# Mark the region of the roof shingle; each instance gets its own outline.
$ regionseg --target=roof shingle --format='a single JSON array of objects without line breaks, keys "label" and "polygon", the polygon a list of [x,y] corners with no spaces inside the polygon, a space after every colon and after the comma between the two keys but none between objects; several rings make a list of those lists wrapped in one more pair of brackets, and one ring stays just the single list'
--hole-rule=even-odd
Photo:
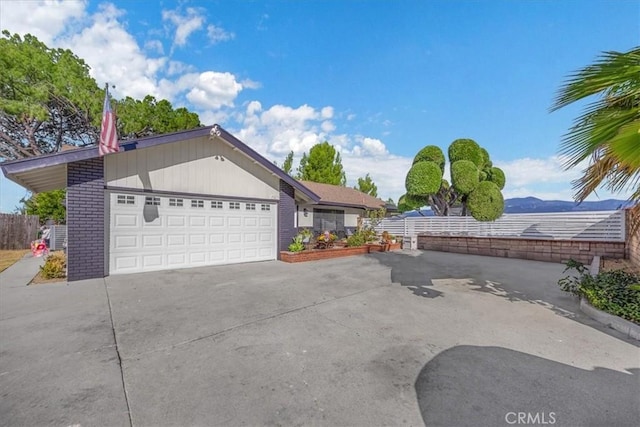
[{"label": "roof shingle", "polygon": [[380,199],[361,192],[352,188],[308,181],[298,181],[303,185],[320,197],[320,204],[325,204],[357,207],[367,209],[379,209],[386,206],[386,202]]}]

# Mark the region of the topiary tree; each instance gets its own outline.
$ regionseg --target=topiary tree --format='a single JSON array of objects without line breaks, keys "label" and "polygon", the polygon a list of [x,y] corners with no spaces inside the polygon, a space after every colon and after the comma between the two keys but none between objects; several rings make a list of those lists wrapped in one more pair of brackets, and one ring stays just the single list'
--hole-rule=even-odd
[{"label": "topiary tree", "polygon": [[462,216],[470,215],[480,221],[492,221],[500,217],[504,210],[504,201],[501,191],[504,187],[506,180],[504,172],[493,165],[488,152],[471,139],[457,139],[448,148],[451,176],[451,185],[444,177],[445,155],[438,146],[429,145],[420,150],[415,157],[411,168],[407,174],[405,183],[406,193],[399,200],[398,205],[399,211],[406,211],[429,205],[435,214],[441,216],[449,216],[453,207],[460,207]]}]

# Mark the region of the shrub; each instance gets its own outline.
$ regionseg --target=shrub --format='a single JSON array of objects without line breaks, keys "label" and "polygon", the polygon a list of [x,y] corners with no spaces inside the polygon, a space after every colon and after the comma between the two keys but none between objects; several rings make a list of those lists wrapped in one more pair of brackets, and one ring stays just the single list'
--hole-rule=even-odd
[{"label": "shrub", "polygon": [[301,242],[303,241],[295,241],[288,246],[288,250],[291,252],[300,252],[304,250],[305,249],[305,245]]},{"label": "shrub", "polygon": [[438,165],[442,172],[444,172],[445,160],[444,154],[440,148],[434,145],[426,146],[417,153],[413,160],[413,164],[423,161],[428,161],[436,163]]},{"label": "shrub", "polygon": [[590,304],[596,308],[631,321],[640,324],[640,276],[620,270],[602,272],[594,276],[590,275],[586,267],[577,261],[570,260],[565,271],[574,269],[580,274],[576,276],[568,276],[562,279],[558,283],[561,289],[587,299]]},{"label": "shrub", "polygon": [[413,196],[424,196],[437,193],[440,188],[442,181],[442,171],[436,162],[426,161],[422,161],[413,165],[407,174],[405,182],[407,193]]},{"label": "shrub", "polygon": [[469,194],[467,201],[467,205],[473,217],[479,221],[493,221],[499,218],[502,214],[504,210],[504,199],[500,190],[495,184],[489,181],[484,181],[479,183],[476,189]]},{"label": "shrub", "polygon": [[489,180],[490,181],[497,185],[501,191],[504,187],[506,182],[506,178],[504,173],[501,169],[496,167],[493,167],[488,170],[490,171]]},{"label": "shrub", "polygon": [[64,253],[51,253],[46,259],[44,265],[40,267],[41,276],[46,279],[62,278],[66,277],[66,259]]},{"label": "shrub", "polygon": [[364,234],[360,232],[357,232],[347,238],[347,242],[346,243],[348,247],[361,246],[363,246],[366,242]]},{"label": "shrub", "polygon": [[451,143],[448,150],[449,160],[452,164],[459,160],[468,160],[474,163],[478,168],[482,168],[488,160],[483,153],[480,146],[473,140],[469,139],[458,139]]},{"label": "shrub", "polygon": [[455,190],[464,195],[471,193],[478,185],[480,181],[479,178],[479,170],[475,164],[468,160],[459,160],[451,164],[451,174],[452,184]]}]

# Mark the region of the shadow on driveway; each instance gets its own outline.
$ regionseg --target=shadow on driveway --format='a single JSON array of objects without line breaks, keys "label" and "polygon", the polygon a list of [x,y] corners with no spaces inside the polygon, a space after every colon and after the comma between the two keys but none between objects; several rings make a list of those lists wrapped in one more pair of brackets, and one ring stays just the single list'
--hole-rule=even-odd
[{"label": "shadow on driveway", "polygon": [[[419,406],[425,425],[432,426],[491,426],[533,424],[537,425],[574,426],[635,426],[640,418],[640,407],[637,400],[640,395],[640,369],[629,369],[627,373],[597,367],[592,370],[585,370],[547,359],[500,347],[457,346],[442,352],[428,362],[421,370],[415,382],[415,388]],[[519,417],[528,422],[517,422]]]},{"label": "shadow on driveway", "polygon": [[514,302],[524,302],[541,306],[552,311],[556,314],[594,328],[640,348],[640,343],[591,319],[580,311],[578,298],[559,289],[556,281],[567,275],[564,264],[505,258],[431,251],[399,251],[395,252],[375,253],[368,255],[391,269],[391,281],[409,289],[416,296],[431,298],[446,296],[442,292],[434,287],[435,283],[446,285],[447,280],[455,279],[457,284],[463,283],[471,291],[486,293]]}]

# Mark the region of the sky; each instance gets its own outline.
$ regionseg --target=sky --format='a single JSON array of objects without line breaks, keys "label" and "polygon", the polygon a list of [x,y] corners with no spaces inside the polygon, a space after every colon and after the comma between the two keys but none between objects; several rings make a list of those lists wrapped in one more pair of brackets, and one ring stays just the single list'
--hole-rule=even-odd
[{"label": "sky", "polygon": [[[471,138],[487,149],[494,164],[506,172],[505,198],[533,196],[545,199],[572,200],[571,181],[581,175],[580,168],[564,170],[558,150],[563,136],[586,104],[572,105],[554,113],[548,112],[558,89],[570,73],[593,62],[602,51],[627,51],[640,44],[640,2],[623,0],[511,1],[411,0],[345,1],[74,1],[0,0],[0,28],[14,33],[35,35],[50,47],[68,48],[87,62],[98,85],[113,84],[112,95],[117,99],[127,96],[143,98],[147,93],[198,113],[204,125],[217,123],[270,160],[281,164],[290,150],[295,154],[295,162],[316,143],[329,140],[341,154],[349,186],[368,173],[376,184],[380,198],[397,200],[404,192],[404,180],[415,154],[426,145],[436,145],[445,150],[457,138]],[[0,212],[12,212],[26,190],[1,176],[0,181]],[[602,189],[588,201],[613,197]],[[630,192],[612,195],[624,199]]]}]

